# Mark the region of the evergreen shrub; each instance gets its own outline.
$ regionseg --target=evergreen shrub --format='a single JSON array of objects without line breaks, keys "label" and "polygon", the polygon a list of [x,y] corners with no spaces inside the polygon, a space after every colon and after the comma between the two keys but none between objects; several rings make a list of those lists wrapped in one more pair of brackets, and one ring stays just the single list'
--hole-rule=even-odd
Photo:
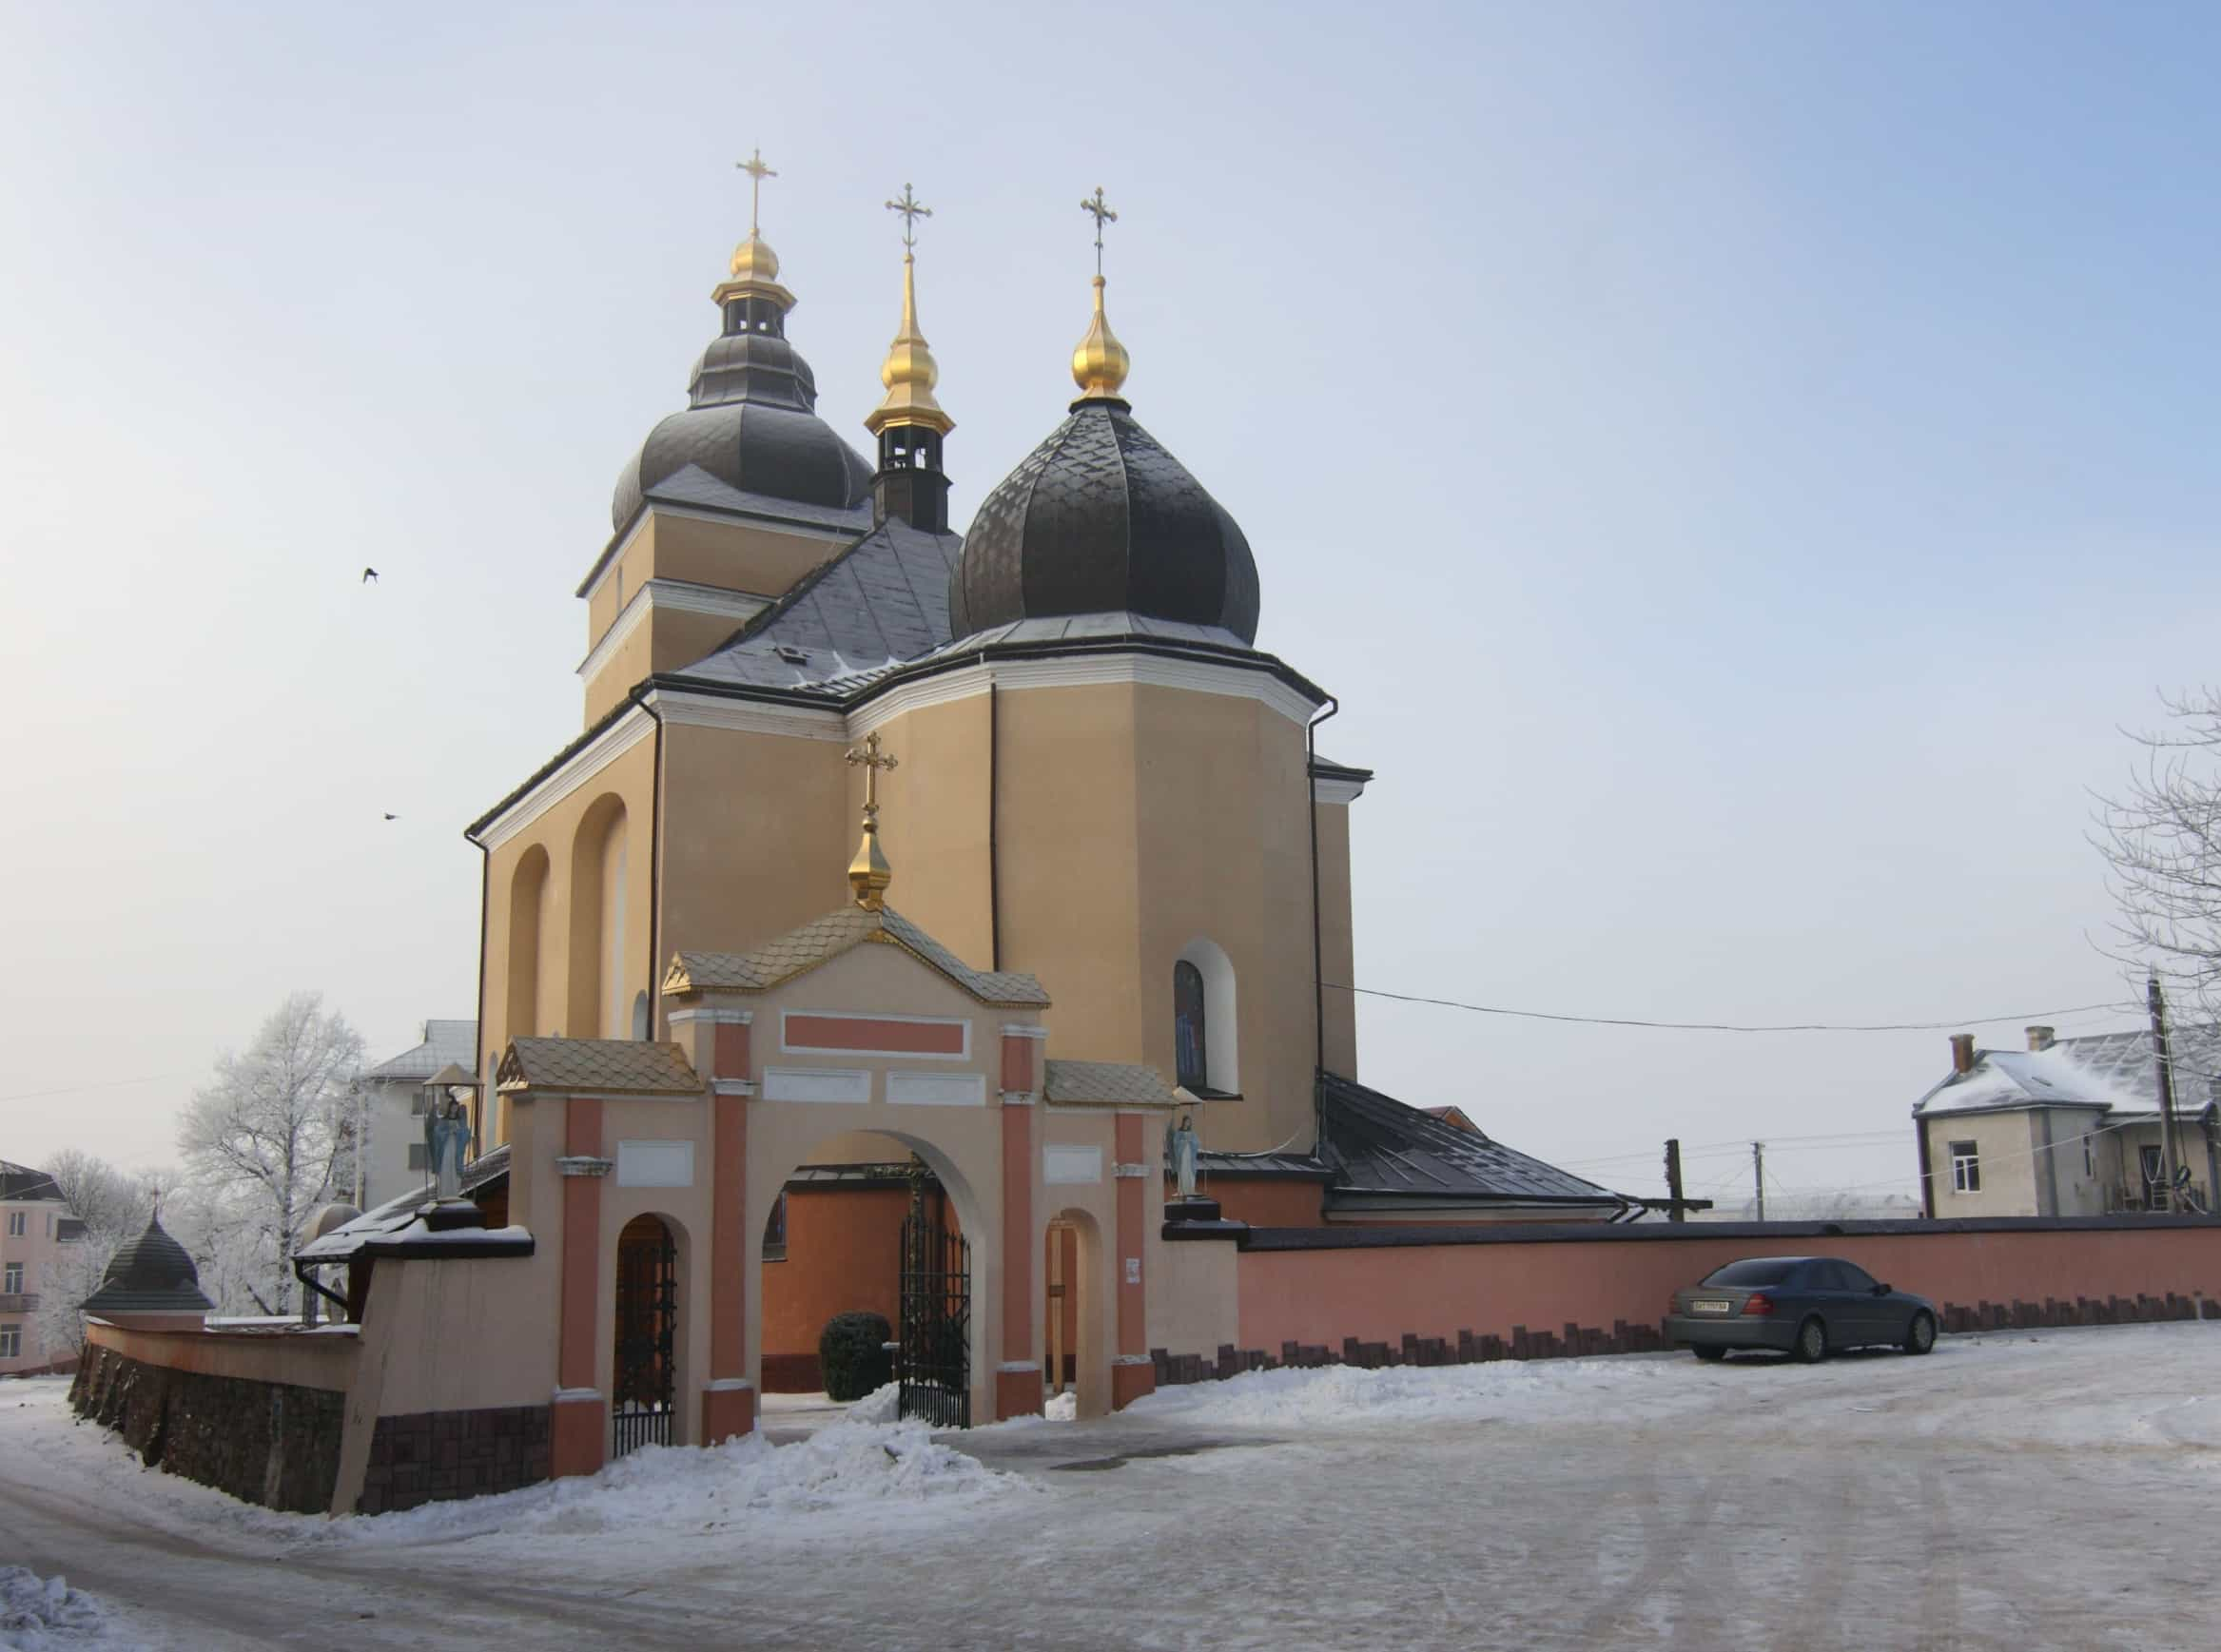
[{"label": "evergreen shrub", "polygon": [[862,1398],[892,1380],[892,1361],[884,1345],[892,1337],[888,1321],[877,1312],[854,1312],[838,1314],[828,1321],[820,1336],[819,1352],[826,1391],[831,1400],[845,1402]]}]

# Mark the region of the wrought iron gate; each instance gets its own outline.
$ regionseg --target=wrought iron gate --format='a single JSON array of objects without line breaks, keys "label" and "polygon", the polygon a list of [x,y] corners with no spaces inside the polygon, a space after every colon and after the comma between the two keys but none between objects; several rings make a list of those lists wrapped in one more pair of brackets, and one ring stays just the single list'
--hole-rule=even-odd
[{"label": "wrought iron gate", "polygon": [[[647,1444],[671,1445],[674,1406],[674,1336],[676,1314],[675,1244],[668,1227],[657,1217],[637,1217],[619,1237],[616,1296],[615,1370],[613,1401],[613,1458]],[[653,1233],[640,1231],[653,1222]]]},{"label": "wrought iron gate", "polygon": [[914,1182],[912,1204],[902,1230],[899,1348],[896,1362],[899,1387],[898,1416],[922,1418],[937,1428],[970,1427],[969,1359],[970,1287],[968,1240],[943,1226],[937,1188],[929,1199],[925,1181]]}]

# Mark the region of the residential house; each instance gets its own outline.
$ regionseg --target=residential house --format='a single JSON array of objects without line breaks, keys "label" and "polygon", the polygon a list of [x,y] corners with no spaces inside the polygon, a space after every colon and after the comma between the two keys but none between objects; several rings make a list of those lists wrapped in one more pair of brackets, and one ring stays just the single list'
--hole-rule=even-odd
[{"label": "residential house", "polygon": [[362,1186],[357,1203],[360,1209],[373,1209],[426,1182],[426,1153],[422,1131],[423,1117],[433,1094],[432,1079],[452,1064],[468,1074],[475,1064],[477,1025],[475,1020],[429,1020],[423,1022],[420,1043],[365,1072],[361,1085],[367,1148],[362,1160]]},{"label": "residential house", "polygon": [[2057,1040],[2049,1026],[2029,1026],[2024,1050],[1978,1050],[1970,1033],[1952,1037],[1953,1069],[1912,1108],[1929,1216],[2084,1215],[2185,1208],[2211,1212],[2221,1177],[2221,1025],[2178,1027],[2170,1034],[2175,1156],[2181,1197],[2170,1198],[2156,1045],[2148,1029]]},{"label": "residential house", "polygon": [[66,1254],[64,1248],[84,1239],[85,1224],[69,1213],[52,1177],[43,1172],[0,1159],[0,1376],[27,1374],[48,1370],[55,1359],[42,1345],[36,1323],[43,1293]]}]

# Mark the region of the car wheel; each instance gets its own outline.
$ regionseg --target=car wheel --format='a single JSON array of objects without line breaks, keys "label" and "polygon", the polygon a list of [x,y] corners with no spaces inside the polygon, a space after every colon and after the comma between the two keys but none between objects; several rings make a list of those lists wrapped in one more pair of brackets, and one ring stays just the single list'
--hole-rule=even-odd
[{"label": "car wheel", "polygon": [[1907,1354],[1922,1355],[1931,1351],[1935,1344],[1937,1331],[1933,1316],[1924,1311],[1916,1313],[1911,1320],[1902,1348]]},{"label": "car wheel", "polygon": [[1827,1342],[1824,1325],[1818,1316],[1806,1318],[1799,1328],[1792,1352],[1794,1358],[1800,1363],[1812,1364],[1820,1362],[1827,1352]]},{"label": "car wheel", "polygon": [[1693,1351],[1697,1358],[1707,1363],[1716,1363],[1724,1360],[1727,1352],[1726,1349],[1714,1346],[1696,1346]]}]

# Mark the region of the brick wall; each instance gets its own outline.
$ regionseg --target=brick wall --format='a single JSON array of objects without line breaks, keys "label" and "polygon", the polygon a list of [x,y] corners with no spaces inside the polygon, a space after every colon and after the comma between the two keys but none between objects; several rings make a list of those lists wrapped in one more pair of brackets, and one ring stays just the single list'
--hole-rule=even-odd
[{"label": "brick wall", "polygon": [[550,1411],[547,1406],[523,1407],[379,1417],[376,1422],[357,1512],[372,1515],[444,1501],[517,1489],[550,1478]]},{"label": "brick wall", "polygon": [[144,1461],[246,1501],[287,1511],[321,1513],[329,1507],[337,1474],[343,1420],[343,1395],[337,1391],[194,1372],[141,1362],[96,1345],[88,1348],[71,1388],[71,1403],[79,1414],[116,1429]]}]

